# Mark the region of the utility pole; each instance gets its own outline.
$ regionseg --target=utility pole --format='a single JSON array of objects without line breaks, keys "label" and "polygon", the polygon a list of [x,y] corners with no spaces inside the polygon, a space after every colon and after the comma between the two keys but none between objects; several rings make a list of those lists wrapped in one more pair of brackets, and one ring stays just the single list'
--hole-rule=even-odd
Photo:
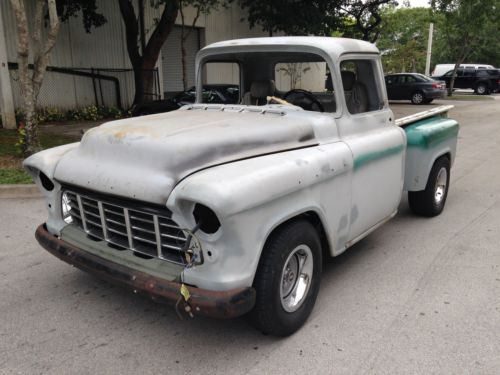
[{"label": "utility pole", "polygon": [[3,127],[7,129],[16,129],[16,124],[14,106],[13,96],[8,65],[8,61],[3,20],[1,11],[0,13],[0,108]]},{"label": "utility pole", "polygon": [[429,28],[428,45],[427,50],[427,54],[425,71],[425,75],[429,76],[430,74],[430,66],[431,64],[432,50],[433,34],[434,24],[430,22]]}]

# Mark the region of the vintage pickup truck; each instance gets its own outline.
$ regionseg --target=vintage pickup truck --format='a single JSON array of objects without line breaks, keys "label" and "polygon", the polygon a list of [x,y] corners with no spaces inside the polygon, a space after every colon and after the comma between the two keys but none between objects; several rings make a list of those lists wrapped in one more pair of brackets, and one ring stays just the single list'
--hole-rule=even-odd
[{"label": "vintage pickup truck", "polygon": [[[325,37],[276,37],[224,41],[207,46],[196,55],[197,102],[172,112],[109,122],[86,132],[80,142],[43,151],[26,159],[24,164],[45,197],[49,219],[36,229],[36,238],[45,249],[66,262],[156,300],[173,304],[182,316],[202,315],[223,318],[247,315],[252,323],[264,333],[283,336],[293,333],[303,325],[313,309],[320,285],[323,257],[338,255],[396,215],[403,191],[408,191],[409,205],[415,213],[429,217],[440,214],[445,204],[457,143],[458,123],[446,117],[449,107],[441,107],[396,121],[388,104],[379,52],[374,45],[356,40]],[[241,105],[206,104],[202,92],[203,84],[215,81],[239,85]]]}]

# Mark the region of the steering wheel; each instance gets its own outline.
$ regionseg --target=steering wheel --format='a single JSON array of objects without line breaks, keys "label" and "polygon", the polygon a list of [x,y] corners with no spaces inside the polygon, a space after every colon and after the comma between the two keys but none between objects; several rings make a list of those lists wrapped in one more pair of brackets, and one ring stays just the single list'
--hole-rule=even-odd
[{"label": "steering wheel", "polygon": [[306,110],[324,112],[324,108],[312,92],[306,90],[298,89],[292,89],[283,95],[283,99],[294,105],[298,106]]}]

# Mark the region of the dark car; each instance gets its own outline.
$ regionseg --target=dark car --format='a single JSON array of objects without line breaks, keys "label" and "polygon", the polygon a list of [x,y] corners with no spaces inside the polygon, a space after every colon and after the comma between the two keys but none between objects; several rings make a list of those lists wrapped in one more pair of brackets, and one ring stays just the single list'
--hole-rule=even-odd
[{"label": "dark car", "polygon": [[414,104],[426,104],[431,102],[435,99],[444,97],[446,94],[446,86],[445,82],[436,80],[421,74],[415,73],[400,73],[398,74],[392,74],[385,77],[386,86],[389,100],[410,100]]},{"label": "dark car", "polygon": [[[194,86],[189,89],[180,93],[169,99],[160,100],[145,102],[135,106],[132,110],[132,116],[138,116],[159,113],[169,112],[177,109],[184,105],[195,103],[196,95],[196,90]],[[211,85],[205,85],[203,88],[203,103],[226,104],[235,104],[239,102],[239,88],[237,85],[227,84],[215,84]]]},{"label": "dark car", "polygon": [[[461,89],[473,89],[476,94],[481,95],[486,95],[492,92],[498,91],[500,87],[500,70],[496,69],[486,69],[482,68],[478,69],[472,68],[458,68],[454,84],[454,88]],[[433,78],[442,80],[446,82],[447,87],[449,87],[453,74],[453,69],[442,76]]]}]

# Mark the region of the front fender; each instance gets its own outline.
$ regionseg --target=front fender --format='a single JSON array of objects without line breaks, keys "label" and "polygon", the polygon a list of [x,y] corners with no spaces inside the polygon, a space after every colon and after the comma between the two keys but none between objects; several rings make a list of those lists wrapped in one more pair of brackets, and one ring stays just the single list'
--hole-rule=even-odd
[{"label": "front fender", "polygon": [[191,228],[195,225],[192,211],[195,203],[200,203],[209,207],[216,213],[221,223],[220,229],[211,235],[198,231],[198,236],[204,252],[205,263],[201,266],[186,270],[184,275],[187,283],[217,290],[252,285],[262,249],[268,236],[279,224],[301,213],[313,210],[320,217],[326,230],[331,249],[337,248],[337,239],[348,234],[347,220],[350,204],[350,172],[352,168],[352,156],[347,146],[342,141],[331,144],[278,153],[217,166],[191,175],[178,184],[168,199],[167,206],[173,213],[173,219],[184,227]]},{"label": "front fender", "polygon": [[[39,152],[31,156],[24,160],[23,166],[30,175],[43,195],[46,201],[46,207],[48,211],[48,219],[46,223],[48,231],[53,234],[59,235],[61,229],[67,224],[62,220],[61,207],[61,186],[54,178],[55,169],[62,156],[79,146],[79,142],[69,144],[56,147]],[[54,188],[48,191],[42,184],[40,180],[40,172],[44,173],[54,184]]]}]

